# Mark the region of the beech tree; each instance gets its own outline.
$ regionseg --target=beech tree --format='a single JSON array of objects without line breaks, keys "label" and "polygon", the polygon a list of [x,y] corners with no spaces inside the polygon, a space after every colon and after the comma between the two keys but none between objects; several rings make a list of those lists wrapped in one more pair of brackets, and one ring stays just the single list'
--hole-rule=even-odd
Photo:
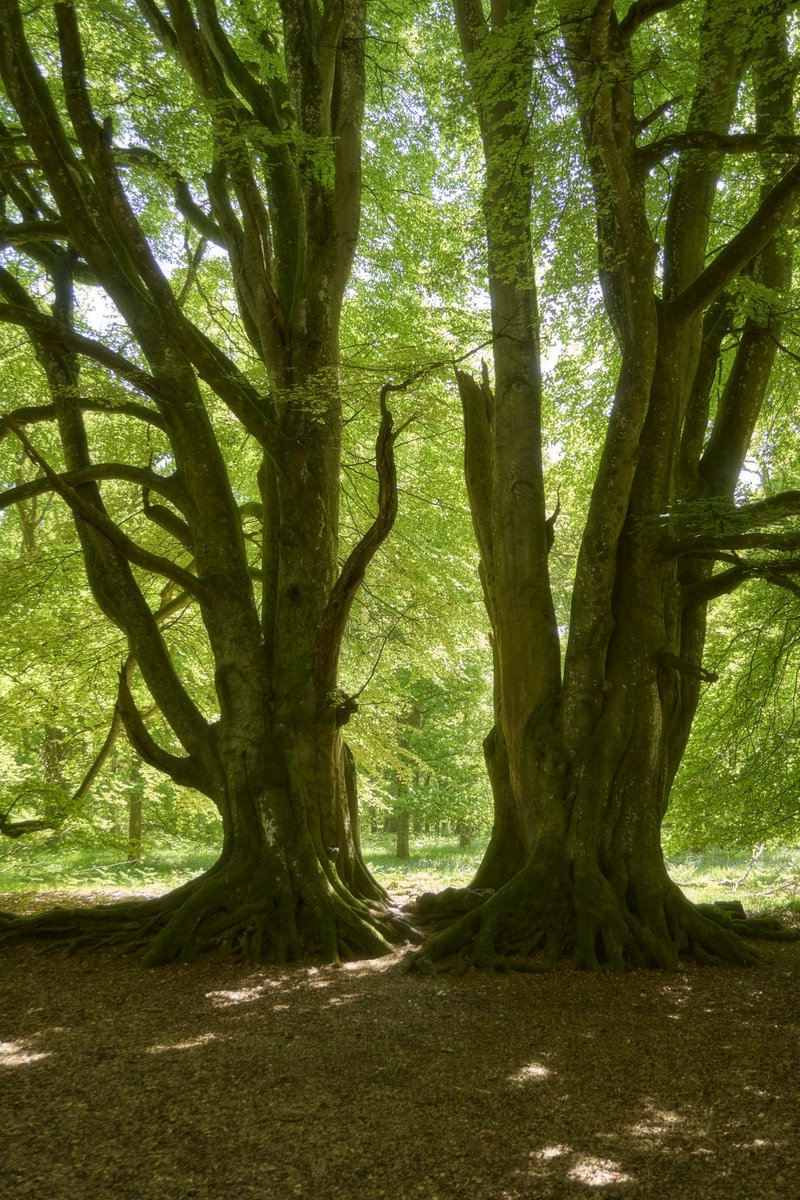
[{"label": "beech tree", "polygon": [[[660,843],[661,825],[708,672],[703,663],[707,610],[713,600],[756,578],[796,591],[799,496],[794,490],[741,502],[738,484],[789,317],[794,215],[800,190],[799,142],[794,133],[796,31],[782,4],[677,0],[567,0],[540,15],[533,0],[502,0],[487,10],[480,0],[453,0],[485,161],[485,205],[494,372],[458,375],[466,427],[466,471],[496,660],[495,726],[485,745],[497,813],[492,843],[476,881],[500,890],[427,946],[428,961],[459,952],[481,967],[512,958],[524,966],[536,952],[553,962],[566,953],[580,967],[676,966],[680,955],[749,964],[753,956],[738,935],[765,931],[690,902],[667,875]],[[531,235],[531,196],[553,185],[536,147],[531,78],[548,70],[548,55],[568,81],[555,103],[577,114],[593,200],[598,274],[618,367],[577,556],[567,630],[560,630],[548,571],[558,513],[545,507],[540,330]]]},{"label": "beech tree", "polygon": [[[131,653],[120,676],[117,715],[139,756],[177,781],[209,796],[221,812],[225,839],[219,860],[207,874],[154,902],[49,914],[26,925],[31,932],[139,945],[150,965],[220,946],[259,960],[383,953],[406,929],[384,910],[384,894],[365,868],[359,849],[353,762],[341,733],[356,704],[337,688],[338,657],[347,618],[368,563],[392,526],[397,502],[388,383],[381,392],[377,444],[378,510],[341,565],[338,530],[342,404],[338,340],[343,299],[356,247],[360,208],[360,136],[364,106],[365,0],[296,0],[233,11],[210,0],[103,4],[63,2],[28,13],[14,0],[3,0],[0,13],[2,244],[0,321],[27,334],[49,400],[5,410],[3,433],[19,440],[38,474],[0,497],[4,508],[52,491],[73,515],[93,599],[126,638]],[[215,673],[210,701],[196,692],[170,648],[168,620],[190,603],[199,611]],[[127,423],[116,461],[97,459],[102,423]],[[205,267],[219,284],[213,313],[202,286]],[[156,738],[142,710],[157,707],[166,733]],[[58,430],[57,459],[41,450],[48,429]],[[187,251],[181,270],[173,262],[182,239]],[[157,107],[141,102],[153,89]]]}]

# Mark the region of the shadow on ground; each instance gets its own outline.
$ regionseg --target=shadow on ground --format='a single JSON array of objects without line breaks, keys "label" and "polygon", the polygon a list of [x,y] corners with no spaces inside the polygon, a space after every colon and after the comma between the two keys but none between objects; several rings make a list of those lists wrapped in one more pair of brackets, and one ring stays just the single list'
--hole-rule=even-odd
[{"label": "shadow on ground", "polygon": [[69,958],[25,945],[2,950],[0,992],[0,1195],[15,1200],[171,1200],[212,1197],[250,1198],[505,1200],[598,1196],[668,1200],[797,1200],[800,1162],[797,1091],[800,1042],[800,943],[769,945],[755,970],[694,968],[679,976],[640,972],[623,977],[590,977],[567,971],[549,976],[407,976],[386,969],[386,962],[341,969],[254,971],[214,961],[147,972],[130,960],[98,955]]}]

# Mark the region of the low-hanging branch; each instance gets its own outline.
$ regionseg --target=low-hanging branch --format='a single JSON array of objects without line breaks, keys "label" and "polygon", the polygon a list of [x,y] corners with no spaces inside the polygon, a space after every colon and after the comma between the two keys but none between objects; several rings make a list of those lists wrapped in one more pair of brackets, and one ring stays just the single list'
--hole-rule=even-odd
[{"label": "low-hanging branch", "polygon": [[158,744],[147,729],[145,720],[135,703],[126,671],[124,667],[120,674],[116,711],[132,746],[145,762],[166,774],[176,783],[208,794],[207,777],[202,765],[195,758],[173,755]]},{"label": "low-hanging branch", "polygon": [[[90,398],[78,397],[71,397],[71,401],[83,411],[115,416],[124,416],[140,420],[163,431],[165,427],[163,419],[157,411],[140,404],[129,402],[102,401]],[[57,420],[58,411],[56,404],[24,406],[0,417],[0,440],[14,432],[7,423],[7,417],[19,426]]]},{"label": "low-hanging branch", "polygon": [[[84,799],[109,757],[124,726],[120,706],[117,701],[107,735],[100,749],[71,797],[67,807],[71,809]],[[169,584],[162,596],[162,604],[154,614],[157,625],[162,625],[171,617],[185,610],[192,602],[193,598],[184,591],[167,599],[165,594],[170,588]],[[133,654],[129,654],[121,669],[120,680],[124,680],[129,693],[138,662]],[[154,706],[141,716],[144,722],[160,710]]]},{"label": "low-hanging branch", "polygon": [[[134,483],[153,491],[158,491],[173,503],[177,503],[177,490],[173,477],[161,477],[148,469],[120,463],[102,463],[63,473],[58,476],[63,485],[73,489],[90,482],[104,480],[121,480]],[[0,512],[18,503],[24,503],[38,496],[57,490],[51,477],[46,476],[26,482],[0,493]]]},{"label": "low-hanging branch", "polygon": [[201,586],[197,578],[165,557],[146,550],[131,539],[108,515],[95,505],[85,501],[76,489],[64,482],[63,477],[51,467],[35,449],[21,429],[15,429],[16,434],[22,444],[29,459],[44,472],[54,491],[63,499],[76,517],[102,534],[134,565],[169,579],[193,594],[197,594]]}]

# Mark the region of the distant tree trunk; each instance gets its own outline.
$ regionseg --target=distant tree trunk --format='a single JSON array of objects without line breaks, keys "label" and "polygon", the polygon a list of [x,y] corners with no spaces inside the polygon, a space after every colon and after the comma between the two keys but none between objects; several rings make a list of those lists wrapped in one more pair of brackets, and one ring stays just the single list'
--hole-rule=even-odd
[{"label": "distant tree trunk", "polygon": [[396,856],[401,859],[405,860],[410,858],[410,815],[407,809],[399,809],[397,813],[396,850]]},{"label": "distant tree trunk", "polygon": [[136,862],[142,858],[143,810],[143,789],[140,784],[130,790],[128,796],[128,846],[127,861]]}]

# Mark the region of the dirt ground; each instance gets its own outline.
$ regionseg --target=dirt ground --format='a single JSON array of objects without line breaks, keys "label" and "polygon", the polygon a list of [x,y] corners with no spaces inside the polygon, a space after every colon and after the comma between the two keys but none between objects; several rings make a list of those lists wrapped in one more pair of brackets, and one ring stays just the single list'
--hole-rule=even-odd
[{"label": "dirt ground", "polygon": [[623,977],[576,974],[420,976],[399,973],[396,960],[327,968],[255,970],[217,961],[145,971],[134,960],[99,954],[70,957],[25,944],[0,951],[0,1195],[5,1200],[281,1200],[293,1197],[351,1200],[506,1200],[618,1196],[630,1200],[798,1200],[800,1196],[800,942],[764,945],[760,966],[750,970],[693,967],[679,974],[636,972]]}]

